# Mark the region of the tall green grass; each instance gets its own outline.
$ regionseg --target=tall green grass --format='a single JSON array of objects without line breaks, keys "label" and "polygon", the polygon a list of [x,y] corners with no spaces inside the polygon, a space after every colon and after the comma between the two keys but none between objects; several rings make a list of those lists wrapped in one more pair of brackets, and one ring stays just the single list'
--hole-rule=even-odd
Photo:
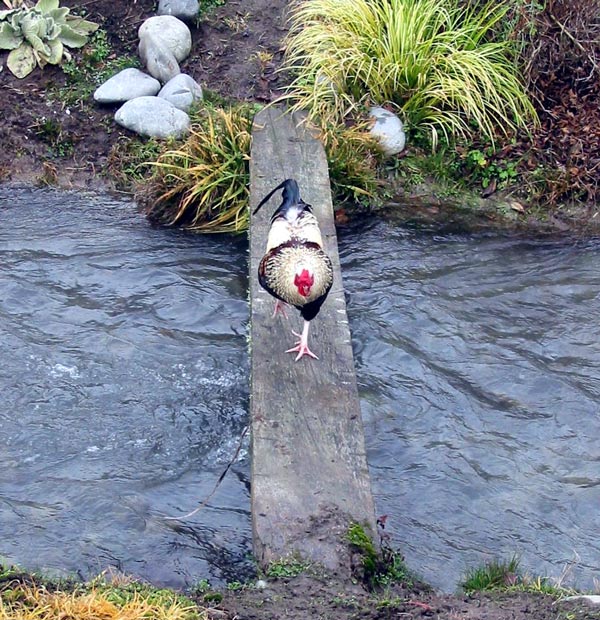
[{"label": "tall green grass", "polygon": [[147,215],[152,221],[169,226],[176,226],[200,232],[240,232],[248,228],[248,205],[249,165],[253,111],[247,107],[232,108],[228,110],[205,107],[193,119],[191,135],[183,144],[162,154],[156,162],[145,162],[156,169],[140,199],[147,207]]},{"label": "tall green grass", "polygon": [[529,120],[535,119],[535,111],[520,82],[513,58],[513,43],[506,40],[494,40],[494,33],[507,13],[510,4],[494,0],[482,6],[461,3],[457,0],[299,0],[292,9],[290,33],[287,40],[286,68],[295,74],[288,93],[296,108],[308,109],[311,115],[340,120],[362,104],[395,104],[410,127],[427,131],[435,145],[442,136],[447,140],[458,134],[465,136],[475,127],[492,141],[498,131],[509,133],[518,127],[526,127]]}]

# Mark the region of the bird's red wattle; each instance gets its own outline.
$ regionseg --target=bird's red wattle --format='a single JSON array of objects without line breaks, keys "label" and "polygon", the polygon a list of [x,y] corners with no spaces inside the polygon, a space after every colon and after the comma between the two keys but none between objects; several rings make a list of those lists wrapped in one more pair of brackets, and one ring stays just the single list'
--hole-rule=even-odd
[{"label": "bird's red wattle", "polygon": [[307,298],[310,294],[311,288],[314,283],[314,275],[310,274],[309,270],[303,269],[301,273],[295,275],[294,284],[297,288],[300,295]]}]

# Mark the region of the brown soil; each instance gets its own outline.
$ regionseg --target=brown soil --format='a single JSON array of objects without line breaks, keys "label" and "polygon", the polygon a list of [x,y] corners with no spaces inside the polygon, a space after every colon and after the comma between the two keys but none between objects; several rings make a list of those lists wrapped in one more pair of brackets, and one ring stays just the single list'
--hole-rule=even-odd
[{"label": "brown soil", "polygon": [[[91,100],[69,109],[63,107],[56,92],[67,87],[69,78],[58,68],[46,67],[43,71],[37,70],[24,80],[16,80],[5,67],[0,74],[0,145],[0,180],[39,182],[44,180],[65,185],[98,187],[106,183],[103,174],[110,162],[112,151],[122,137],[131,135],[112,121],[115,108],[98,106]],[[555,605],[550,597],[525,593],[467,596],[440,595],[423,586],[409,588],[397,586],[377,595],[356,584],[351,578],[323,574],[270,581],[265,589],[248,588],[226,592],[223,601],[210,615],[217,618],[261,619],[352,618],[370,619],[397,618],[481,619],[546,620],[561,618],[582,619],[600,618],[600,612],[580,602]],[[212,9],[198,28],[193,30],[193,52],[181,67],[204,87],[228,99],[267,102],[277,97],[283,76],[273,73],[282,56],[281,42],[285,29],[286,0],[229,0],[223,5]],[[133,0],[126,2],[111,0],[63,0],[63,4],[73,8],[84,7],[89,19],[98,22],[107,33],[115,56],[134,53],[137,45],[137,29],[145,18],[154,14],[155,0]],[[46,119],[55,120],[60,140],[41,129]],[[56,153],[56,142],[72,144],[72,153]],[[260,63],[255,53],[263,51],[272,55],[272,61]]]},{"label": "brown soil", "polygon": [[301,576],[291,579],[269,583],[264,590],[250,589],[227,593],[216,614],[208,614],[215,618],[221,617],[230,620],[278,620],[284,618],[295,620],[311,618],[337,620],[347,619],[358,620],[411,619],[426,618],[444,620],[597,620],[600,616],[598,608],[579,601],[565,601],[557,603],[549,596],[541,594],[513,593],[478,594],[473,596],[461,596],[441,595],[419,588],[406,589],[392,588],[383,593],[370,594],[357,585],[324,577]]},{"label": "brown soil", "polygon": [[[90,99],[68,109],[61,101],[60,92],[69,88],[69,79],[59,67],[46,66],[43,71],[37,69],[24,79],[18,80],[5,67],[0,73],[0,145],[0,181],[56,182],[60,185],[97,187],[106,184],[106,172],[111,160],[111,152],[124,136],[134,137],[132,133],[119,127],[112,119],[118,106],[100,106]],[[277,82],[282,77],[274,74],[274,68],[281,59],[281,41],[284,31],[286,2],[263,0],[228,0],[223,6],[210,9],[198,28],[192,28],[193,52],[181,65],[182,71],[191,75],[205,88],[229,100],[268,102],[276,96]],[[152,0],[134,0],[123,2],[112,0],[64,0],[61,4],[77,11],[85,9],[87,18],[99,24],[107,33],[113,53],[109,59],[126,55],[136,56],[138,28],[146,18],[155,14],[156,1]],[[258,51],[273,55],[271,61],[262,64],[255,55]],[[59,144],[72,146],[72,152],[60,153]],[[72,50],[75,59],[81,59],[83,52]],[[44,130],[44,123],[53,122],[51,131]],[[4,63],[6,56],[1,54],[0,62]]]}]

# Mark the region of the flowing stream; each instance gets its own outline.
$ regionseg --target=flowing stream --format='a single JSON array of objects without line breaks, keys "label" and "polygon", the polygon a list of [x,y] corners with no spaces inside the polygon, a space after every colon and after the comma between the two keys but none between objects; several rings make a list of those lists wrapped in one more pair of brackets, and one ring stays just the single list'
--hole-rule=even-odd
[{"label": "flowing stream", "polygon": [[411,565],[435,585],[450,591],[467,569],[491,560],[520,556],[523,570],[560,579],[566,570],[566,582],[590,589],[600,577],[600,339],[597,332],[600,313],[600,243],[592,242],[519,241],[487,237],[436,236],[399,229],[380,222],[363,229],[344,232],[341,246],[342,261],[372,479],[379,511],[389,514],[390,532]]},{"label": "flowing stream", "polygon": [[[245,238],[194,235],[151,227],[130,203],[103,196],[0,187],[0,561],[89,578],[110,567],[168,586],[188,586],[205,577],[216,584],[252,575],[248,439],[242,436],[248,422],[247,249]],[[600,309],[600,244],[431,235],[375,221],[341,230],[340,249],[377,513],[388,515],[387,530],[412,567],[435,586],[451,592],[467,567],[518,554],[525,570],[558,578],[566,568],[568,582],[589,589],[600,576],[600,343],[597,326]],[[239,448],[238,459],[213,495],[214,485]],[[207,505],[191,519],[169,520],[192,510],[207,497]]]}]

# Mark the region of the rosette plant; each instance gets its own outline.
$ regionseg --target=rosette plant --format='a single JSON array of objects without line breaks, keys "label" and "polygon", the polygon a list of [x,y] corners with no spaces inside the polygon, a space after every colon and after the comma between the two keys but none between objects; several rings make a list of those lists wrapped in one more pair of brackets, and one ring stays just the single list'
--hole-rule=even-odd
[{"label": "rosette plant", "polygon": [[10,50],[7,61],[7,67],[17,78],[24,78],[38,66],[43,67],[47,64],[59,65],[63,59],[70,60],[70,55],[65,47],[80,48],[88,41],[89,35],[97,30],[98,24],[70,14],[69,7],[59,7],[59,0],[39,0],[35,6],[29,8],[24,4],[20,7],[0,11],[0,50]]}]

